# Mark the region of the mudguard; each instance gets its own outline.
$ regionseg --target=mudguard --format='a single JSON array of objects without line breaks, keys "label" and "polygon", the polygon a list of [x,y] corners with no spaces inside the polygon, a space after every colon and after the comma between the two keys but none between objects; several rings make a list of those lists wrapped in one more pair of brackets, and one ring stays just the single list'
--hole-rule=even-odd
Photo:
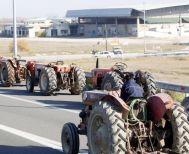
[{"label": "mudguard", "polygon": [[154,95],[148,98],[147,101],[147,115],[148,119],[153,121],[156,122],[160,121],[164,116],[166,112],[170,109],[171,109],[174,104],[174,102],[170,95],[169,95],[165,93],[161,93]]}]

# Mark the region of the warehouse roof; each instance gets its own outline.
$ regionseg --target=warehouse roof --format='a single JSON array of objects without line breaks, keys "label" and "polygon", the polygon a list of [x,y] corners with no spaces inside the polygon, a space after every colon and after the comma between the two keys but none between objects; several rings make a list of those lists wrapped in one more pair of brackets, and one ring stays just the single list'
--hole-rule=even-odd
[{"label": "warehouse roof", "polygon": [[66,17],[78,17],[76,18],[81,17],[124,17],[139,16],[141,12],[142,11],[135,10],[137,9],[127,8],[111,8],[107,9],[93,9],[77,10],[68,10],[66,14]]},{"label": "warehouse roof", "polygon": [[189,5],[179,5],[181,6],[176,6],[166,7],[154,9],[146,10],[146,16],[160,16],[171,15],[180,14],[189,13]]}]

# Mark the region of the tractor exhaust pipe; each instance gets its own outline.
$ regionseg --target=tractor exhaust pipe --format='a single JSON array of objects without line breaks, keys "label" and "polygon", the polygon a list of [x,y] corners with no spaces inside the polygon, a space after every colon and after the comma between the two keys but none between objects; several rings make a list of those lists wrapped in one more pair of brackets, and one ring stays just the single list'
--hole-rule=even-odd
[{"label": "tractor exhaust pipe", "polygon": [[97,58],[96,63],[96,68],[99,68],[99,58]]}]

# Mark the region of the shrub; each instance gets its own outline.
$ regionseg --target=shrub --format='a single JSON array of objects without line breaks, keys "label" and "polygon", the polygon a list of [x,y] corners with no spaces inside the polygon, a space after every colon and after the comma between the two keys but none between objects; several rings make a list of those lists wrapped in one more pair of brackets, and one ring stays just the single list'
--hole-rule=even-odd
[{"label": "shrub", "polygon": [[182,102],[185,97],[185,94],[180,92],[172,91],[167,90],[163,91],[170,95],[173,99],[179,102]]},{"label": "shrub", "polygon": [[[18,40],[17,45],[18,51],[30,51],[30,49],[27,41],[25,40]],[[9,46],[9,49],[11,53],[13,50],[13,42],[11,42]]]}]

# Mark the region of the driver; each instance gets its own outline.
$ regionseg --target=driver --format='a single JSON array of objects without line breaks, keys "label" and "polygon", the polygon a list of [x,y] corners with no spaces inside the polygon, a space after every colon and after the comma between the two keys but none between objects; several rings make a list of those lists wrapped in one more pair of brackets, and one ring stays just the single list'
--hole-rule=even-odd
[{"label": "driver", "polygon": [[134,79],[134,77],[133,77],[134,75],[131,75],[126,81],[123,85],[121,89],[121,98],[126,102],[128,102],[129,99],[136,98],[142,98],[143,96],[144,91],[142,87],[138,84],[136,82]]}]

